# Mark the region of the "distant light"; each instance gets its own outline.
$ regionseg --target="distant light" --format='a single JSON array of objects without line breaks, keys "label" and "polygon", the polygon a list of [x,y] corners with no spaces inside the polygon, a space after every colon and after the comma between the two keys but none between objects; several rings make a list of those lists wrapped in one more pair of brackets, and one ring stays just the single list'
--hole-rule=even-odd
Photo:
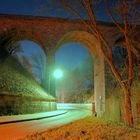
[{"label": "distant light", "polygon": [[63,78],[63,74],[62,70],[58,69],[56,69],[53,74],[55,78],[60,79],[62,76]]}]

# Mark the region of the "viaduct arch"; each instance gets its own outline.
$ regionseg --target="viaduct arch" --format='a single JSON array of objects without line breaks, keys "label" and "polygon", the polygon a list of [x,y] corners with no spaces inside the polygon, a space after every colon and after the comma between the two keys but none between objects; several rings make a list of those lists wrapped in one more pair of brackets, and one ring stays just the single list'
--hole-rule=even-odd
[{"label": "viaduct arch", "polygon": [[94,60],[94,72],[93,76],[94,80],[94,89],[95,107],[96,111],[98,115],[98,116],[102,116],[105,110],[105,77],[104,62],[104,58],[103,58],[99,49],[100,47],[100,42],[91,34],[85,31],[80,31],[80,30],[78,31],[72,31],[68,33],[65,34],[58,42],[55,48],[55,50],[54,52],[60,47],[64,44],[67,43],[79,43],[84,45],[88,50]]},{"label": "viaduct arch", "polygon": [[[102,57],[99,57],[99,50],[97,49],[100,44],[99,43],[96,38],[92,35],[91,35],[89,30],[81,21],[77,20],[70,20],[58,18],[48,18],[28,16],[8,15],[0,15],[0,42],[3,42],[2,46],[3,45],[7,46],[7,44],[9,44],[15,41],[23,39],[28,39],[32,40],[36,42],[42,47],[49,59],[48,58],[48,63],[50,66],[48,73],[52,67],[53,66],[54,58],[54,54],[57,48],[61,46],[62,44],[70,42],[76,42],[84,44],[89,50],[92,55],[95,59],[94,70],[95,91],[96,109],[98,115],[101,116],[102,114],[105,110],[105,91],[104,70],[104,61]],[[108,41],[110,45],[113,45],[115,42],[121,35],[117,30],[113,24],[107,23],[98,23],[99,30],[103,30],[102,31]],[[48,84],[52,86],[51,87],[49,91],[53,96],[54,94],[53,79],[48,81]],[[101,72],[99,74],[98,71],[100,68]],[[49,73],[48,74],[48,79],[49,77]]]}]

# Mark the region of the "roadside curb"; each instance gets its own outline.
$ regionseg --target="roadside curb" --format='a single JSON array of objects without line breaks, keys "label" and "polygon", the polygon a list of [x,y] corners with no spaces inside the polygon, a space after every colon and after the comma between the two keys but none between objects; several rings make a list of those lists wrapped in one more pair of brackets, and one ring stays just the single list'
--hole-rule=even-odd
[{"label": "roadside curb", "polygon": [[[0,119],[0,125],[8,124],[15,123],[24,122],[28,121],[41,120],[42,119],[54,117],[65,114],[67,113],[66,109],[65,111],[60,111],[62,112],[51,115],[46,115],[45,117],[45,115],[41,117],[42,116],[38,117],[30,118],[24,119],[10,120],[10,119],[6,121],[1,121]],[[26,116],[29,114],[25,115]],[[36,115],[35,113],[34,115]],[[46,112],[46,114],[47,114],[47,113]],[[18,115],[17,114],[17,116],[18,116]],[[12,119],[12,116],[11,117]]]}]

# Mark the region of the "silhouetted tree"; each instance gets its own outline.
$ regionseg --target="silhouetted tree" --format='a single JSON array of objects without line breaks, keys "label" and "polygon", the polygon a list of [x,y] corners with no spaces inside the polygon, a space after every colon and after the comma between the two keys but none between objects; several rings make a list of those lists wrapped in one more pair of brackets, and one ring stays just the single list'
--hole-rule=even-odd
[{"label": "silhouetted tree", "polygon": [[34,68],[38,69],[38,75],[40,82],[41,86],[46,89],[46,60],[45,56],[41,55],[35,55],[35,54],[31,56],[31,60],[32,58]]},{"label": "silhouetted tree", "polygon": [[32,70],[33,66],[32,65],[29,61],[29,57],[25,56],[22,56],[23,62],[22,62],[24,67],[28,70],[30,74],[32,74]]},{"label": "silhouetted tree", "polygon": [[70,70],[70,69],[65,70],[65,74],[67,70],[67,74],[58,82],[57,83],[57,89],[59,93],[58,98],[60,98],[59,96],[61,96],[63,101],[67,102],[80,103],[87,102],[92,95],[93,93],[93,63],[91,57],[88,57],[82,64],[78,66],[74,69]]}]

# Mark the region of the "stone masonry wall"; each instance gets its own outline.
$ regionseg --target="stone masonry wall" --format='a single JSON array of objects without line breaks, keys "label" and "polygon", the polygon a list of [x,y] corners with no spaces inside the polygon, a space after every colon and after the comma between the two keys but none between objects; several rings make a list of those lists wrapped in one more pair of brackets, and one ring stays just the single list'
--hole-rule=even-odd
[{"label": "stone masonry wall", "polygon": [[0,94],[0,115],[4,115],[17,114],[29,114],[43,112],[51,111],[56,110],[56,104],[55,100],[46,100],[36,99],[32,97],[25,97],[12,95],[8,95]]}]

